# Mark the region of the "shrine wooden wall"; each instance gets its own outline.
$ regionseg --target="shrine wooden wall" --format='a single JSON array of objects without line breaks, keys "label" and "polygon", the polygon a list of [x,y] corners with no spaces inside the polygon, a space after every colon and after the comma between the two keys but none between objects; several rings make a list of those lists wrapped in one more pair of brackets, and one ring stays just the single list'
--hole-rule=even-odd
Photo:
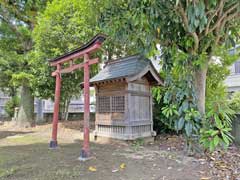
[{"label": "shrine wooden wall", "polygon": [[151,88],[146,78],[141,79],[136,81],[130,82],[123,81],[110,83],[103,83],[95,85],[96,93],[96,133],[101,136],[105,136],[110,137],[121,139],[134,139],[140,137],[144,137],[151,136],[153,124],[152,123],[152,103]]},{"label": "shrine wooden wall", "polygon": [[101,122],[105,124],[114,124],[110,121],[124,121],[126,116],[126,94],[125,96],[127,83],[125,82],[118,82],[116,83],[105,83],[95,86],[96,92],[96,121]]}]

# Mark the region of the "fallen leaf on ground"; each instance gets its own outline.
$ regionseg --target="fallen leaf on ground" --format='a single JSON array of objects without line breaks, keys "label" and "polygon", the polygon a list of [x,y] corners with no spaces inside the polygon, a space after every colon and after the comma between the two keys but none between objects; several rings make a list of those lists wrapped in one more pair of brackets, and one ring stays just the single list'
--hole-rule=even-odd
[{"label": "fallen leaf on ground", "polygon": [[118,172],[120,170],[118,169],[114,169],[113,168],[112,173]]},{"label": "fallen leaf on ground", "polygon": [[217,160],[215,158],[211,156],[210,159],[214,161]]},{"label": "fallen leaf on ground", "polygon": [[210,180],[212,178],[208,177],[201,177],[201,179],[199,180]]},{"label": "fallen leaf on ground", "polygon": [[120,166],[121,169],[124,169],[126,166],[125,162],[124,164],[123,162]]},{"label": "fallen leaf on ground", "polygon": [[94,167],[90,166],[89,169],[89,171],[94,172],[98,170]]}]

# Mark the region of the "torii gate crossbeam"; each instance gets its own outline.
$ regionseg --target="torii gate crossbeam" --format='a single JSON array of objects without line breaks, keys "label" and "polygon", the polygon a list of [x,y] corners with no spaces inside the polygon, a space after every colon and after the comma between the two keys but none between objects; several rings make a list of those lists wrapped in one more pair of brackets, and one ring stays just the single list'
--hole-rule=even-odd
[{"label": "torii gate crossbeam", "polygon": [[[102,43],[106,39],[105,35],[98,34],[86,44],[74,50],[56,58],[49,61],[51,66],[56,66],[56,70],[51,74],[56,77],[55,94],[54,109],[52,125],[52,138],[50,142],[50,148],[55,149],[58,145],[57,138],[58,120],[60,99],[61,79],[61,74],[73,72],[75,70],[83,68],[84,70],[84,140],[83,147],[80,154],[80,159],[84,159],[88,158],[90,154],[89,141],[89,127],[90,113],[90,109],[89,84],[89,67],[90,65],[98,63],[98,58],[90,59],[90,54],[94,52],[100,48]],[[79,64],[74,64],[74,60],[84,57],[84,62]],[[62,69],[62,64],[69,62],[69,67]]]}]

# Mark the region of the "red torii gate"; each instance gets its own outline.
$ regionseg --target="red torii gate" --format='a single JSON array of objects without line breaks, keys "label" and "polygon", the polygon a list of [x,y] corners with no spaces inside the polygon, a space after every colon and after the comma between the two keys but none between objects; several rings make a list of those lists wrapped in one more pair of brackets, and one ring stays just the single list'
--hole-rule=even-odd
[{"label": "red torii gate", "polygon": [[[89,98],[89,67],[90,65],[98,63],[99,59],[98,58],[92,59],[90,59],[90,54],[95,51],[99,49],[101,45],[106,38],[103,34],[98,34],[87,43],[79,48],[53,59],[49,61],[51,66],[56,66],[56,70],[51,75],[56,77],[55,95],[54,110],[52,126],[52,139],[50,142],[50,148],[55,148],[58,146],[57,139],[58,118],[59,112],[60,95],[61,83],[61,74],[65,73],[69,73],[81,68],[84,68],[84,140],[83,147],[80,154],[80,158],[84,159],[89,157],[90,153],[89,146],[89,121],[90,117]],[[84,58],[84,62],[79,64],[74,64],[74,60],[75,60],[82,57]],[[67,67],[63,69],[61,68],[64,63],[68,63],[69,61],[69,67]]]}]

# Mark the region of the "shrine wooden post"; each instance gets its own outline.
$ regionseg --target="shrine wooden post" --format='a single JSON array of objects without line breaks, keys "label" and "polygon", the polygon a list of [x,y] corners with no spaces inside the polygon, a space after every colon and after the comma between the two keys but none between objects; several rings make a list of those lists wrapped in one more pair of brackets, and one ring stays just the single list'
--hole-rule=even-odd
[{"label": "shrine wooden post", "polygon": [[[60,97],[61,83],[62,78],[60,74],[69,73],[82,68],[84,69],[84,138],[83,147],[80,154],[80,160],[84,160],[90,156],[89,139],[89,135],[90,107],[90,103],[89,90],[90,92],[89,83],[89,67],[90,65],[98,63],[98,58],[90,59],[90,54],[94,52],[100,48],[102,43],[106,38],[103,34],[98,34],[87,43],[83,45],[83,46],[49,61],[51,66],[55,66],[58,68],[51,75],[56,77],[55,94],[54,109],[52,125],[52,138],[50,142],[50,148],[54,149],[58,146],[57,137],[57,132],[58,126]],[[74,60],[78,59],[83,57],[84,59],[83,63],[78,64],[74,64]],[[65,67],[62,70],[62,65],[65,63],[69,63],[69,67]]]}]

